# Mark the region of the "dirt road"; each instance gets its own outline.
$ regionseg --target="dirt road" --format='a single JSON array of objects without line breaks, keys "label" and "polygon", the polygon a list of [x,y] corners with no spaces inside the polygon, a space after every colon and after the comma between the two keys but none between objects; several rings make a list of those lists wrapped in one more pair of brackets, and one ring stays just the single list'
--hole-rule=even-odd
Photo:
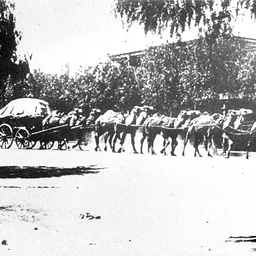
[{"label": "dirt road", "polygon": [[181,157],[142,155],[135,155],[128,152],[119,154],[88,151],[26,150],[9,149],[0,151],[0,255],[51,255],[55,256],[101,255],[247,255],[256,250],[256,208],[255,204],[256,186],[255,157],[247,160],[243,157],[236,157],[225,159],[221,157],[209,158],[195,158],[191,156]]}]

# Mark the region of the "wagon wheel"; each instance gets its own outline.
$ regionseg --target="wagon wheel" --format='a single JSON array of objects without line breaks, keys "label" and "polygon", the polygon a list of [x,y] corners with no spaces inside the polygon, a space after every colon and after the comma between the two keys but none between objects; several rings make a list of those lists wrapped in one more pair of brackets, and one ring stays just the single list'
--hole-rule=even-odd
[{"label": "wagon wheel", "polygon": [[36,145],[36,141],[30,141],[30,143],[28,147],[25,148],[30,149],[31,149]]},{"label": "wagon wheel", "polygon": [[43,149],[51,149],[53,147],[54,143],[54,141],[40,141],[40,148]]},{"label": "wagon wheel", "polygon": [[35,144],[35,142],[33,141],[31,141],[31,137],[30,134],[26,128],[19,128],[15,135],[15,140],[16,144],[19,149],[28,149],[32,148]]},{"label": "wagon wheel", "polygon": [[13,130],[10,125],[6,124],[2,124],[1,126],[0,124],[0,147],[6,149],[10,148],[13,142]]}]

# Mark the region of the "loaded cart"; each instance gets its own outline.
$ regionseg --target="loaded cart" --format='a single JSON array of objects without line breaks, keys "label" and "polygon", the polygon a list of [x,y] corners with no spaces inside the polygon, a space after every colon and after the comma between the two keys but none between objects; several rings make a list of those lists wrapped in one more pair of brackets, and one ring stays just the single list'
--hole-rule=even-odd
[{"label": "loaded cart", "polygon": [[17,145],[19,148],[24,146],[33,147],[34,142],[27,145],[23,143],[21,144],[19,139],[22,137],[25,137],[25,134],[30,134],[33,132],[38,131],[42,129],[42,120],[47,116],[51,114],[51,110],[48,103],[43,100],[31,98],[21,98],[12,101],[0,110],[0,148],[10,148],[12,145],[14,140],[16,140]]},{"label": "loaded cart", "polygon": [[51,115],[52,112],[47,102],[43,100],[31,98],[20,98],[12,101],[0,110],[0,148],[4,148],[6,149],[11,147],[14,141],[19,149],[23,149],[21,148],[29,149],[33,148],[38,141],[40,142],[40,148],[47,149],[51,149],[55,141],[58,141],[60,144],[64,142],[69,135],[70,131],[76,129],[71,127],[67,124],[65,124],[50,128],[46,129],[43,129],[43,121],[46,117]]}]

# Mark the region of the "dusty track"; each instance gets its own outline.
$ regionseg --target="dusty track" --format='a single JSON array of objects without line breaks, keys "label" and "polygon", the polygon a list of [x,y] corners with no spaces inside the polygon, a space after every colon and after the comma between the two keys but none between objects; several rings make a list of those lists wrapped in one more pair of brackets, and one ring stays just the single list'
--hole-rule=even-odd
[{"label": "dusty track", "polygon": [[140,155],[135,155],[128,152],[121,154],[87,151],[27,150],[8,149],[10,150],[0,150],[1,165],[0,170],[0,255],[108,255],[247,255],[256,249],[255,239],[256,213],[255,199],[256,195],[256,186],[255,157],[247,160],[243,157],[234,157],[230,159],[219,157],[211,158],[183,157]]}]

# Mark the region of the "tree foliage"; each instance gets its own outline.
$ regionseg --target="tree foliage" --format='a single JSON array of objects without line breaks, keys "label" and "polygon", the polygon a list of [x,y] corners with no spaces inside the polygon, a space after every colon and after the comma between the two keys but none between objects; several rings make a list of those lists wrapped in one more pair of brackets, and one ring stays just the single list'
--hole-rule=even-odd
[{"label": "tree foliage", "polygon": [[243,13],[244,10],[250,10],[253,19],[256,17],[256,1],[250,0],[233,0],[235,1],[227,0],[116,0],[114,8],[116,15],[120,15],[123,20],[130,26],[136,22],[144,26],[145,33],[151,31],[159,33],[166,29],[169,29],[171,38],[175,34],[179,34],[184,32],[186,28],[196,27],[201,29],[203,28],[204,35],[211,40],[215,40],[221,34],[230,33],[230,22]]},{"label": "tree foliage", "polygon": [[[29,78],[27,84],[23,89],[22,95],[43,99],[49,102],[52,108],[67,112],[76,107],[81,107],[86,114],[92,108],[99,108],[104,112],[109,109],[123,111],[131,110],[134,105],[151,105],[161,112],[168,113],[172,112],[176,115],[182,108],[193,108],[195,103],[202,100],[206,102],[217,102],[221,98],[242,98],[251,101],[256,100],[256,55],[246,46],[246,42],[236,37],[219,38],[211,48],[206,40],[202,39],[183,43],[162,45],[158,47],[153,47],[145,51],[141,59],[139,68],[130,66],[128,62],[115,63],[111,61],[78,71],[75,76],[71,77],[66,73],[60,76],[47,74],[36,70]],[[206,109],[212,112],[220,110],[214,104]],[[16,98],[12,96],[9,100]]]},{"label": "tree foliage", "polygon": [[[169,0],[158,0],[154,1],[144,0],[116,0],[116,11],[130,24],[137,21],[144,25],[145,31],[156,31],[160,33],[162,29],[170,27],[170,35],[180,33],[190,26],[199,26],[204,25],[204,36],[193,41],[162,45],[158,47],[152,47],[145,51],[141,57],[139,67],[130,66],[128,61],[101,63],[93,67],[88,67],[80,70],[71,78],[68,72],[61,75],[46,74],[37,70],[27,78],[28,68],[28,61],[18,61],[16,54],[16,46],[22,35],[15,30],[15,20],[10,10],[15,6],[4,4],[0,9],[0,24],[6,25],[0,28],[0,41],[3,45],[0,52],[5,49],[0,58],[0,88],[9,101],[19,97],[32,97],[44,99],[49,102],[51,107],[67,113],[75,107],[81,107],[86,114],[92,108],[100,108],[103,112],[109,109],[124,111],[131,110],[134,105],[142,105],[146,104],[154,106],[158,111],[167,113],[176,112],[185,107],[192,108],[196,102],[203,100],[217,100],[221,97],[234,98],[242,98],[250,100],[256,100],[256,58],[254,52],[249,49],[244,41],[232,36],[230,22],[234,14],[238,15],[244,9],[249,9],[254,16],[256,2],[243,0],[231,1],[225,0],[221,1]],[[1,9],[4,5],[7,9]],[[9,43],[5,45],[5,40]]]},{"label": "tree foliage", "polygon": [[13,13],[14,11],[15,5],[5,0],[0,0],[0,77],[1,105],[5,104],[5,99],[6,87],[10,88],[12,84],[15,87],[10,89],[16,92],[20,91],[24,85],[26,78],[26,76],[29,72],[29,66],[28,61],[25,57],[25,60],[19,60],[16,53],[18,43],[21,39],[21,32],[16,30],[15,25],[16,20]]},{"label": "tree foliage", "polygon": [[[68,73],[64,74],[60,76],[48,74],[39,71],[35,71],[30,77],[28,81],[28,86],[26,90],[26,96],[31,97],[40,98],[48,101],[51,107],[67,113],[75,107],[81,107],[86,114],[92,108],[98,108],[104,111],[111,109],[118,111],[126,111],[131,110],[134,105],[140,104],[141,100],[141,93],[136,80],[135,72],[135,68],[128,65],[128,63],[123,63],[119,64],[111,62],[108,62],[103,64],[99,64],[94,67],[82,69],[73,77],[69,77]],[[9,98],[10,100],[14,98]]]},{"label": "tree foliage", "polygon": [[243,98],[249,100],[255,100],[256,95],[255,86],[256,82],[255,77],[255,65],[256,57],[246,45],[246,42],[236,37],[231,37],[228,39],[219,38],[211,48],[205,39],[203,39],[175,44],[170,44],[152,48],[146,51],[141,61],[141,66],[138,72],[140,87],[142,90],[142,97],[147,104],[154,105],[158,110],[169,113],[182,107],[188,107],[193,108],[195,103],[203,100],[206,101],[215,100],[216,103],[220,98]]},{"label": "tree foliage", "polygon": [[184,105],[191,106],[201,99],[218,99],[219,97],[255,99],[255,58],[254,53],[246,48],[245,42],[234,37],[232,33],[234,22],[238,17],[246,12],[251,14],[251,18],[255,20],[256,14],[256,1],[250,0],[170,0],[116,0],[114,10],[128,25],[128,27],[135,23],[143,24],[145,33],[152,32],[160,34],[165,30],[169,30],[170,37],[179,36],[187,29],[193,27],[198,29],[199,39],[194,41],[186,42],[179,41],[175,44],[164,45],[150,49],[142,59],[142,64],[140,76],[140,80],[145,86],[141,87],[143,91],[143,97],[146,97],[146,101],[158,106],[163,111],[169,111],[177,106]]}]

